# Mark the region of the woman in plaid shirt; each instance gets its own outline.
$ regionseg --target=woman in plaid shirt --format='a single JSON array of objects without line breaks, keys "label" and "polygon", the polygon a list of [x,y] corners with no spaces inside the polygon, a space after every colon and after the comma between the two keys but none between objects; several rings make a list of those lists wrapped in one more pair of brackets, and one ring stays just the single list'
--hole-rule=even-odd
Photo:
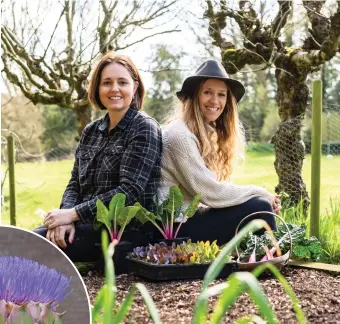
[{"label": "woman in plaid shirt", "polygon": [[[105,116],[87,125],[84,129],[78,146],[75,153],[75,161],[70,180],[66,188],[61,202],[60,209],[51,210],[44,219],[44,226],[38,228],[34,231],[44,236],[55,244],[63,248],[65,253],[74,261],[91,261],[98,258],[102,251],[95,247],[95,242],[100,242],[101,231],[95,231],[92,224],[96,213],[96,200],[100,199],[107,206],[114,195],[119,192],[126,194],[126,204],[130,205],[138,201],[148,209],[152,208],[152,198],[156,192],[160,174],[160,164],[162,145],[161,130],[156,121],[140,111],[143,107],[145,90],[139,73],[136,67],[128,57],[116,55],[112,52],[108,52],[99,62],[92,74],[88,91],[88,98],[94,108],[108,111]],[[133,233],[132,239],[144,239],[145,236],[137,231]]]}]

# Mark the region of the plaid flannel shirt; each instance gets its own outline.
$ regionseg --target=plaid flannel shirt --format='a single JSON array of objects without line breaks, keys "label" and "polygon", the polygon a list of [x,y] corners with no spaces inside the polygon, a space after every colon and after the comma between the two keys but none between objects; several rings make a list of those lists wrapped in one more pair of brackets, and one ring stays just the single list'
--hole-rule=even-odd
[{"label": "plaid flannel shirt", "polygon": [[75,160],[70,179],[63,196],[60,208],[75,208],[81,222],[86,223],[92,222],[96,214],[96,200],[100,199],[107,207],[115,194],[120,192],[126,194],[126,204],[130,205],[138,201],[146,208],[152,208],[153,197],[156,193],[159,184],[162,143],[161,130],[156,121],[145,114],[130,107],[120,122],[108,133],[109,114],[91,123],[84,128],[83,133],[75,154]]}]

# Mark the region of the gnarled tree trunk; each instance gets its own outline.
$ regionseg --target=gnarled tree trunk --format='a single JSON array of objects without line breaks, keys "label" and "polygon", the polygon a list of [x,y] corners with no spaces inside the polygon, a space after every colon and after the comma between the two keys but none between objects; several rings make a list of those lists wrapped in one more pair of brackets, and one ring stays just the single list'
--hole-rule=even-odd
[{"label": "gnarled tree trunk", "polygon": [[[302,139],[301,134],[302,121],[304,117],[309,91],[306,82],[306,76],[299,75],[299,76],[293,74],[296,70],[294,65],[291,73],[287,70],[277,69],[275,74],[277,83],[277,102],[279,109],[279,113],[281,121],[272,139],[275,149],[275,159],[274,166],[279,179],[279,183],[275,188],[275,193],[280,193],[285,192],[289,194],[291,204],[296,205],[303,199],[303,208],[306,213],[309,203],[309,198],[305,183],[302,178],[302,168],[305,151],[305,146]],[[295,81],[300,79],[300,83]]]},{"label": "gnarled tree trunk", "polygon": [[78,135],[76,139],[78,142],[84,128],[87,124],[91,122],[91,109],[92,109],[90,105],[86,105],[78,108],[74,111],[76,111],[76,126]]},{"label": "gnarled tree trunk", "polygon": [[[305,149],[301,134],[301,127],[307,105],[309,92],[306,82],[307,76],[312,72],[319,71],[322,65],[340,51],[340,9],[339,5],[334,15],[328,18],[320,12],[325,1],[302,1],[311,25],[310,36],[306,38],[302,47],[289,47],[280,40],[280,32],[287,22],[287,18],[291,9],[292,1],[278,1],[279,11],[271,24],[264,25],[252,5],[252,1],[239,1],[239,10],[228,7],[225,0],[220,0],[219,11],[214,10],[211,0],[206,0],[208,8],[205,14],[209,21],[209,34],[214,40],[213,44],[221,48],[222,63],[229,73],[235,74],[247,65],[259,65],[263,69],[272,66],[276,66],[277,100],[281,122],[272,139],[275,147],[275,160],[274,165],[279,178],[279,182],[275,189],[276,193],[286,192],[292,205],[296,205],[302,200],[305,213],[309,204],[309,199],[305,184],[302,178],[302,167]],[[243,48],[236,49],[234,44],[226,41],[223,37],[221,32],[227,27],[227,17],[233,18],[237,22],[244,37]]]}]

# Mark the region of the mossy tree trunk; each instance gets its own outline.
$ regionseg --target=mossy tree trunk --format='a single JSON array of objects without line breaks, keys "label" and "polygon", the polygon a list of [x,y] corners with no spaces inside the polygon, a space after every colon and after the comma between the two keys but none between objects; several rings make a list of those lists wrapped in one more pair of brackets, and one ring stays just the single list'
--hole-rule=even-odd
[{"label": "mossy tree trunk", "polygon": [[78,136],[75,140],[79,141],[81,134],[84,128],[87,124],[91,122],[91,107],[90,105],[86,105],[76,109],[76,125]]},{"label": "mossy tree trunk", "polygon": [[[306,109],[309,92],[306,82],[308,75],[313,72],[319,71],[323,64],[328,61],[340,51],[340,5],[331,17],[324,16],[321,12],[324,1],[302,1],[312,28],[308,30],[310,34],[305,40],[302,47],[289,47],[280,40],[280,34],[287,21],[292,5],[292,1],[278,1],[279,11],[271,24],[264,25],[253,8],[251,1],[239,1],[239,9],[228,7],[225,0],[221,0],[217,11],[210,0],[206,0],[208,6],[204,16],[209,19],[209,33],[213,40],[213,44],[221,49],[222,62],[229,74],[235,74],[247,65],[259,65],[257,69],[276,68],[275,74],[277,85],[277,102],[281,121],[272,139],[275,147],[275,160],[274,164],[279,180],[278,184],[275,189],[276,193],[286,192],[292,205],[296,205],[299,201],[303,200],[303,208],[306,213],[309,203],[309,198],[305,183],[302,178],[302,166],[305,153],[305,149],[301,134],[302,123]],[[222,35],[222,31],[227,28],[227,17],[234,19],[238,24],[244,36],[243,47],[236,49],[234,44],[225,40]]]},{"label": "mossy tree trunk", "polygon": [[[307,104],[309,90],[306,84],[306,76],[300,75],[299,76],[293,74],[296,70],[294,65],[292,65],[291,73],[287,73],[289,70],[284,71],[277,69],[275,74],[277,83],[277,102],[279,110],[279,115],[281,121],[272,139],[275,149],[275,160],[274,164],[276,172],[278,176],[279,182],[275,189],[275,193],[280,193],[285,192],[289,195],[291,204],[297,205],[302,198],[303,202],[303,207],[306,212],[309,204],[309,196],[304,182],[302,178],[302,168],[305,152],[305,148],[301,134],[302,122]],[[295,80],[301,80],[297,83]]]}]

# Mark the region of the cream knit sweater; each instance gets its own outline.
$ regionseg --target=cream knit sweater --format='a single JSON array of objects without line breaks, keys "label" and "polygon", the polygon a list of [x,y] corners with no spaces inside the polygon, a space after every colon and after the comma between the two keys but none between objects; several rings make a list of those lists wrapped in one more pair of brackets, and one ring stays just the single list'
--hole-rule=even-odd
[{"label": "cream knit sweater", "polygon": [[[269,193],[265,188],[249,185],[235,185],[228,181],[218,181],[216,174],[207,168],[201,155],[199,149],[200,145],[198,140],[194,134],[190,132],[183,120],[177,119],[165,126],[162,133],[163,137],[163,152],[161,166],[161,185],[158,193],[160,201],[164,200],[168,194],[169,187],[175,185],[179,186],[184,196],[184,210],[198,192],[202,194],[201,203],[212,208],[220,208],[233,206],[241,204],[254,197],[258,196],[266,198],[271,202],[273,198],[273,194]],[[180,219],[175,220],[180,222]]]}]

